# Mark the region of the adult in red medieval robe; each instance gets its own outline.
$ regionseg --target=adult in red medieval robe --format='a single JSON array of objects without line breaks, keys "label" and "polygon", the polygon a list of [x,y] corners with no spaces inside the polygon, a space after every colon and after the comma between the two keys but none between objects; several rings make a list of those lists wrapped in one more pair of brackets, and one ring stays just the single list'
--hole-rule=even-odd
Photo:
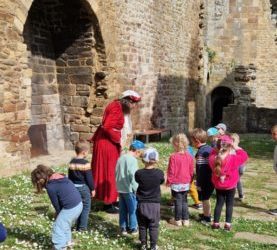
[{"label": "adult in red medieval robe", "polygon": [[112,213],[118,212],[118,209],[113,204],[116,202],[118,194],[116,189],[115,172],[116,163],[121,153],[121,136],[124,123],[124,115],[129,115],[132,109],[136,107],[137,103],[142,99],[135,91],[128,90],[122,93],[122,98],[111,102],[105,109],[101,125],[98,128],[93,136],[90,140],[93,144],[92,162],[91,162],[96,194],[95,198],[103,201],[106,205],[106,211]]}]

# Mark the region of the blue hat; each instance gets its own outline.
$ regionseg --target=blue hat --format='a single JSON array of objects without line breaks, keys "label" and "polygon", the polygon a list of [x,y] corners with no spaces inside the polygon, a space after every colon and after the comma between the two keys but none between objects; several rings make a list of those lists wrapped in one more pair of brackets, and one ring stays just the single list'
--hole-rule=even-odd
[{"label": "blue hat", "polygon": [[144,153],[143,157],[143,161],[148,163],[151,162],[155,162],[159,160],[159,156],[158,151],[154,148],[149,148],[145,150]]},{"label": "blue hat", "polygon": [[137,150],[142,149],[146,148],[145,147],[145,144],[142,142],[138,140],[134,140],[131,144],[130,146]]},{"label": "blue hat", "polygon": [[217,128],[213,127],[209,128],[207,131],[207,135],[210,136],[214,136],[219,134],[219,132]]}]

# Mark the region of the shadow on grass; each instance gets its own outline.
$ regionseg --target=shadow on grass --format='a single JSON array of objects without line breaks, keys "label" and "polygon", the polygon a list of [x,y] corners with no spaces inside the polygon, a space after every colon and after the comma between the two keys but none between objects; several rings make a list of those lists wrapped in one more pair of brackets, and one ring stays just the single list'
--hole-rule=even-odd
[{"label": "shadow on grass", "polygon": [[261,212],[268,213],[268,210],[260,207],[252,206],[243,202],[239,201],[236,197],[235,200],[234,207],[241,207],[257,211],[257,212]]},{"label": "shadow on grass", "polygon": [[[33,230],[33,228],[24,228],[16,227],[12,228],[12,229],[8,227],[7,229],[8,235],[8,239],[13,238],[17,239],[21,241],[30,242],[31,244],[36,243],[37,243],[38,246],[43,246],[43,249],[48,250],[52,249],[51,242],[51,235],[41,233]],[[38,239],[43,239],[43,242],[42,242]],[[8,240],[5,244],[9,244]]]}]

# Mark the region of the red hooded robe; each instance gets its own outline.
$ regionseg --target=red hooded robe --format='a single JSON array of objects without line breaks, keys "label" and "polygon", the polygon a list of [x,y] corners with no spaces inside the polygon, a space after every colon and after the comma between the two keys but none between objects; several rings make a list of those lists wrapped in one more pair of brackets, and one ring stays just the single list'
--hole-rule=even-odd
[{"label": "red hooded robe", "polygon": [[92,171],[93,175],[96,194],[95,198],[103,201],[108,204],[115,202],[118,194],[116,188],[115,173],[115,169],[117,161],[120,155],[121,148],[120,144],[121,136],[121,130],[124,124],[124,116],[121,104],[117,99],[109,104],[106,108],[103,116],[102,123],[98,128],[91,140],[93,142]]}]

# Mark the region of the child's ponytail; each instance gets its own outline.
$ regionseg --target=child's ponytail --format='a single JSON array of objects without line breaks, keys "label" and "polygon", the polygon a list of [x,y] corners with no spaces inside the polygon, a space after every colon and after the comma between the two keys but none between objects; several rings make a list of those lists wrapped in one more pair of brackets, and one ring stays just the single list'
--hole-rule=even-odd
[{"label": "child's ponytail", "polygon": [[226,153],[227,151],[231,150],[232,146],[232,145],[221,140],[218,140],[217,143],[217,148],[218,152],[216,157],[215,159],[214,170],[217,177],[220,177],[221,173],[221,172],[223,157]]}]

